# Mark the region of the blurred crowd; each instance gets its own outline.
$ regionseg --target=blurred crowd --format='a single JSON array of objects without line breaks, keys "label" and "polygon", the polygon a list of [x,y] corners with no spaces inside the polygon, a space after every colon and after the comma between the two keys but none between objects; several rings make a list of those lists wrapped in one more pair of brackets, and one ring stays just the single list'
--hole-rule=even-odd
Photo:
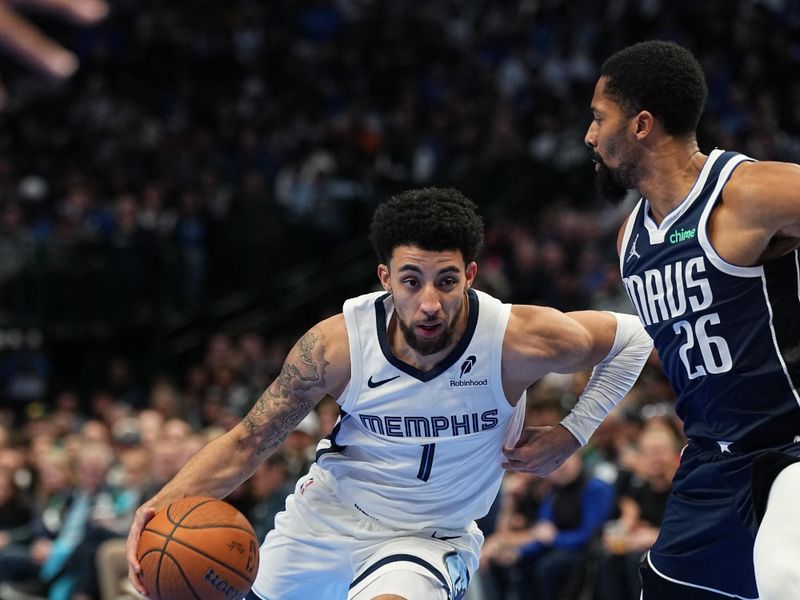
[{"label": "blurred crowd", "polygon": [[[759,159],[800,161],[800,4],[787,0],[583,0],[429,0],[294,0],[173,3],[162,0],[117,0],[102,26],[79,30],[44,23],[81,58],[82,69],[59,87],[3,64],[10,100],[0,124],[0,600],[26,593],[59,599],[120,598],[124,567],[119,545],[134,507],[171,476],[201,444],[236,423],[279,369],[291,340],[318,317],[312,309],[286,331],[228,328],[208,317],[209,304],[236,293],[268,297],[310,261],[343,276],[353,256],[341,254],[350,240],[364,240],[371,207],[395,191],[422,185],[455,185],[479,202],[487,221],[487,244],[480,262],[478,286],[508,301],[548,304],[564,310],[591,308],[631,311],[619,280],[614,240],[626,207],[600,206],[594,198],[591,162],[583,143],[594,82],[603,59],[622,46],[647,38],[673,39],[694,50],[706,70],[711,95],[699,132],[700,148],[733,148]],[[482,568],[468,596],[476,600],[549,600],[638,598],[635,563],[654,538],[682,438],[672,410],[674,399],[655,358],[633,391],[580,456],[546,479],[509,476],[495,507],[482,524],[488,535]],[[313,446],[336,422],[336,403],[329,398],[230,499],[264,535],[289,489],[313,458]],[[529,424],[552,424],[571,407],[585,378],[549,377],[529,392]],[[156,353],[154,341],[167,325],[193,319],[201,325],[194,345],[177,360]],[[373,261],[355,283],[354,294],[373,286]],[[137,340],[121,348],[120,338]]]},{"label": "blurred crowd", "polygon": [[208,300],[241,289],[266,290],[300,261],[319,258],[340,241],[362,236],[370,208],[393,191],[426,184],[455,184],[477,199],[491,221],[516,223],[501,269],[511,280],[510,297],[524,301],[552,299],[518,277],[538,268],[571,272],[589,262],[613,263],[613,235],[607,222],[602,245],[576,237],[576,228],[553,228],[540,217],[555,206],[585,210],[594,205],[591,169],[582,139],[590,117],[588,107],[599,66],[612,51],[640,39],[658,37],[677,40],[695,51],[708,72],[710,98],[700,131],[701,149],[734,148],[762,159],[800,160],[800,84],[794,78],[800,59],[800,7],[789,0],[620,0],[567,2],[563,0],[388,2],[373,0],[299,0],[172,3],[161,0],[117,0],[104,24],[88,30],[62,30],[84,65],[72,81],[56,89],[28,74],[5,69],[12,100],[0,120],[0,317],[59,329],[71,335],[102,334],[123,324],[157,325],[172,314],[202,311]]},{"label": "blurred crowd", "polygon": [[[53,600],[119,599],[133,592],[120,586],[127,573],[123,542],[134,510],[168,481],[201,446],[239,421],[282,366],[284,347],[269,349],[258,334],[251,333],[234,340],[221,333],[209,339],[203,360],[182,373],[179,382],[163,377],[145,386],[130,375],[126,362],[116,358],[108,364],[111,386],[97,389],[86,399],[68,388],[55,393],[52,404],[29,404],[20,420],[11,408],[0,408],[0,599],[46,596]],[[290,434],[279,451],[262,464],[253,476],[226,499],[246,515],[261,539],[270,529],[295,481],[306,472],[314,458],[315,443],[332,429],[338,415],[338,405],[329,397]]]}]

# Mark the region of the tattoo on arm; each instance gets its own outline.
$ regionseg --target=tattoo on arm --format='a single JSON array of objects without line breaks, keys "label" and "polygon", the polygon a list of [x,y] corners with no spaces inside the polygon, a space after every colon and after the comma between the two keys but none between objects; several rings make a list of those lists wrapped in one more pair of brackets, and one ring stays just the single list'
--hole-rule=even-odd
[{"label": "tattoo on arm", "polygon": [[274,450],[312,408],[324,394],[325,369],[328,364],[324,359],[323,346],[317,345],[320,335],[308,331],[296,344],[285,361],[280,374],[256,402],[242,422],[250,434],[263,438],[258,447],[259,454]]},{"label": "tattoo on arm", "polygon": [[[320,380],[318,367],[311,353],[319,335],[308,332],[298,342],[290,355],[285,362],[279,375],[267,391],[272,398],[280,398],[300,382],[302,384],[311,384]],[[290,362],[296,352],[301,364]]]}]

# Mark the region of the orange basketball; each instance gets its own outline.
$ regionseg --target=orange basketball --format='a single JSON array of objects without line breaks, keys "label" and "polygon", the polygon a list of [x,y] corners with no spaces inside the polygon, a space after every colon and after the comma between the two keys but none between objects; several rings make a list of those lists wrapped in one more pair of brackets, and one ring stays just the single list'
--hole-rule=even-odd
[{"label": "orange basketball", "polygon": [[246,595],[255,579],[259,563],[259,547],[252,527],[246,518],[228,503],[208,497],[196,496],[175,501],[160,511],[146,525],[137,548],[137,556],[142,568],[142,579],[151,600],[240,600]]}]

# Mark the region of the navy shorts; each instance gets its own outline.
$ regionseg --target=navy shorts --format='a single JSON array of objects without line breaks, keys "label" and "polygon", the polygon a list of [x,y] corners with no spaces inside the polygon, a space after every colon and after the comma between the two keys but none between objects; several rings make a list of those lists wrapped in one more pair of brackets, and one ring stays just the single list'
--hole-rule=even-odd
[{"label": "navy shorts", "polygon": [[[753,548],[756,526],[751,483],[754,459],[764,454],[765,450],[749,452],[724,451],[715,444],[702,445],[692,441],[683,452],[680,466],[674,478],[672,492],[668,500],[658,539],[645,560],[658,578],[695,589],[699,593],[753,599],[758,598],[753,565]],[[771,450],[795,456],[800,455],[800,443],[789,443]],[[648,594],[648,578],[644,577],[645,600],[662,598],[656,593]]]}]

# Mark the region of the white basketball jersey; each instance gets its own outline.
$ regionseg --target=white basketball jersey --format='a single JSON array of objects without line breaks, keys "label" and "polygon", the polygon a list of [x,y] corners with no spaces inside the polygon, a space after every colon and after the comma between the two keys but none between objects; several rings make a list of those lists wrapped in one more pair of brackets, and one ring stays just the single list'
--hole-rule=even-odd
[{"label": "white basketball jersey", "polygon": [[340,399],[341,416],[330,436],[318,443],[317,464],[328,473],[339,498],[370,518],[400,529],[435,528],[461,530],[488,512],[503,478],[501,446],[517,441],[524,419],[524,399],[512,408],[504,394],[501,376],[502,344],[511,307],[484,293],[468,289],[468,322],[462,339],[432,371],[422,371],[398,359],[391,351],[386,328],[394,310],[391,295],[379,291],[345,301],[343,312],[349,339],[352,378]]}]

